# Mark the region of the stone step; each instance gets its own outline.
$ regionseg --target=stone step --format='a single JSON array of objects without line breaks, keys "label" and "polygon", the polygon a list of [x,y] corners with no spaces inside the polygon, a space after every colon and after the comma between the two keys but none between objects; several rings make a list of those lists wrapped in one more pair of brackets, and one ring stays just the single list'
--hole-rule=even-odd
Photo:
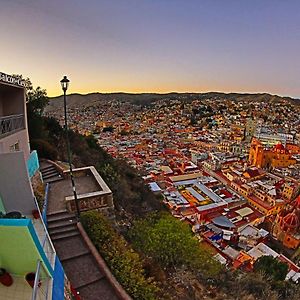
[{"label": "stone step", "polygon": [[61,175],[57,172],[52,173],[42,174],[43,179],[48,179],[54,177],[61,177]]},{"label": "stone step", "polygon": [[56,229],[59,228],[72,225],[76,226],[76,218],[74,217],[75,218],[67,219],[59,220],[55,221],[51,221],[48,225],[48,230]]},{"label": "stone step", "polygon": [[84,286],[78,288],[77,290],[82,297],[83,298],[86,296],[90,300],[100,300],[99,295],[101,295],[101,300],[117,300],[121,299],[119,298],[114,290],[111,285],[106,278],[103,278],[99,280]]},{"label": "stone step", "polygon": [[74,236],[78,236],[79,235],[79,231],[73,230],[74,231],[65,232],[54,234],[50,234],[51,240],[54,241],[60,240],[63,239],[67,239]]},{"label": "stone step", "polygon": [[57,177],[48,178],[50,179],[45,179],[43,178],[44,183],[52,183],[63,180],[63,177],[61,176],[55,176]]},{"label": "stone step", "polygon": [[52,165],[46,165],[48,166],[44,166],[40,168],[40,170],[41,172],[46,171],[51,169],[55,169],[56,168]]},{"label": "stone step", "polygon": [[47,214],[47,222],[50,226],[50,223],[57,222],[57,221],[70,220],[76,219],[76,218],[75,214],[71,213],[66,210],[62,210],[53,213]]},{"label": "stone step", "polygon": [[72,257],[76,257],[79,253],[85,253],[89,251],[89,249],[84,241],[83,241],[81,236],[80,235],[78,236],[74,236],[64,240],[60,240],[54,241],[54,246],[58,254],[60,259],[62,260],[66,258]]},{"label": "stone step", "polygon": [[98,266],[94,258],[91,254],[86,254],[88,255],[73,258],[68,260],[63,263],[63,266],[67,276],[76,290],[81,287],[85,286],[94,282],[104,277],[104,275],[98,268]]},{"label": "stone step", "polygon": [[48,175],[47,176],[51,174],[59,174],[59,172],[55,169],[48,169],[50,170],[42,171],[42,175],[44,176]]},{"label": "stone step", "polygon": [[82,257],[86,255],[90,255],[90,251],[88,250],[82,250],[84,251],[79,252],[81,251],[76,252],[78,253],[73,255],[62,257],[60,257],[60,261],[63,262],[64,262],[71,259]]},{"label": "stone step", "polygon": [[47,216],[52,216],[60,214],[63,214],[70,213],[65,209],[61,210],[59,210],[54,212],[48,213]]},{"label": "stone step", "polygon": [[70,232],[76,230],[77,230],[77,228],[76,224],[66,224],[65,226],[61,226],[54,228],[49,228],[48,226],[48,230],[49,234],[54,235],[62,233]]},{"label": "stone step", "polygon": [[[64,224],[70,223],[67,221],[72,220],[72,224],[73,223],[75,219],[75,223],[76,221],[76,217],[73,215],[60,215],[56,216],[52,216],[48,217],[47,215],[47,220],[48,226],[52,227],[52,224],[56,224],[54,223],[62,221],[66,223]],[[71,224],[71,221],[70,222]]]}]

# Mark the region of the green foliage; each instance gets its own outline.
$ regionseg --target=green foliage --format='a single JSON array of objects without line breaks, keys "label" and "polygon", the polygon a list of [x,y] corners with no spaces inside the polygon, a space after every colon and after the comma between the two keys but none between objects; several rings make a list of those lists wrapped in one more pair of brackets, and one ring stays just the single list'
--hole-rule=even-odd
[{"label": "green foliage", "polygon": [[276,281],[283,280],[284,280],[288,272],[288,265],[285,263],[279,261],[271,256],[262,256],[255,262],[254,266],[254,270],[257,271],[263,272],[267,275],[269,276]]},{"label": "green foliage", "polygon": [[163,213],[161,214],[151,214],[145,219],[136,221],[129,232],[129,236],[135,248],[156,261],[161,265],[165,267],[179,267],[184,265],[206,276],[214,276],[220,272],[221,268],[220,264],[212,259],[211,254],[202,248],[199,243],[193,235],[188,225],[176,219],[167,213]]},{"label": "green foliage", "polygon": [[41,116],[44,110],[49,101],[46,90],[39,87],[35,88],[37,89],[30,88],[32,89],[28,89],[27,87],[27,101],[28,112],[31,113],[31,112],[35,113]]},{"label": "green foliage", "polygon": [[58,153],[56,149],[50,144],[46,141],[41,139],[34,139],[36,140],[31,140],[31,148],[37,150],[39,156],[43,158],[51,159],[52,160],[56,160],[58,156]]},{"label": "green foliage", "polygon": [[87,233],[117,279],[131,296],[135,299],[156,299],[156,294],[158,290],[151,278],[145,278],[142,261],[139,256],[126,242],[112,227],[108,220],[103,217],[100,213],[93,211],[82,213],[81,221]]}]

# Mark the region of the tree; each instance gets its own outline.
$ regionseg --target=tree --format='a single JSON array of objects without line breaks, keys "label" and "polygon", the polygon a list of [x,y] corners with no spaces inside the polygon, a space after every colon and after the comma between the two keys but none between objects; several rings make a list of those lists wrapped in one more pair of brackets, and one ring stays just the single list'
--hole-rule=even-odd
[{"label": "tree", "polygon": [[271,256],[262,256],[256,261],[254,265],[254,269],[257,273],[257,271],[263,272],[267,275],[268,275],[273,279],[277,281],[284,280],[288,272],[288,265],[285,263],[279,261]]},{"label": "tree", "polygon": [[142,252],[157,262],[163,267],[177,267],[186,266],[198,272],[199,271],[203,274],[209,276],[215,275],[220,271],[220,267],[219,263],[213,260],[211,254],[202,248],[199,243],[193,235],[188,225],[176,219],[168,213],[162,213],[158,214],[151,214],[145,219],[136,221],[133,227],[129,232],[129,236],[134,246],[137,250]]},{"label": "tree", "polygon": [[35,88],[37,89],[30,88],[32,89],[27,89],[27,108],[29,113],[34,113],[40,116],[41,116],[45,108],[49,101],[46,90],[39,87]]}]

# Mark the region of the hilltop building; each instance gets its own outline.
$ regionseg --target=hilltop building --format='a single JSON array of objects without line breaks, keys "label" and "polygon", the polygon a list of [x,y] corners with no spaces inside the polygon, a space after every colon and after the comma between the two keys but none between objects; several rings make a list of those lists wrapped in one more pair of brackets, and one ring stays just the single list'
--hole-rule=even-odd
[{"label": "hilltop building", "polygon": [[[34,176],[38,175],[39,164],[36,151],[30,152],[27,124],[24,82],[6,74],[0,72],[0,193],[0,267],[10,274],[11,281],[8,286],[0,284],[0,291],[1,299],[30,299],[57,300],[68,299],[67,295],[70,290],[70,286],[50,238],[41,212],[33,192],[31,181]],[[29,281],[30,277],[36,278],[35,282]]]}]

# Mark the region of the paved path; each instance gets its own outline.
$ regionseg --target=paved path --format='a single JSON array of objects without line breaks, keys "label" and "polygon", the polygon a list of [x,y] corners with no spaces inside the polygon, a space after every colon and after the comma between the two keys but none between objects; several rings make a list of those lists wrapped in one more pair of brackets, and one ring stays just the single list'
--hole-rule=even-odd
[{"label": "paved path", "polygon": [[[48,204],[47,220],[49,233],[57,253],[61,261],[66,274],[72,285],[79,292],[81,299],[92,300],[115,300],[120,299],[97,263],[81,235],[77,227],[75,215],[67,212],[64,202],[64,197],[72,194],[71,184],[69,180],[62,179],[57,181],[49,182],[50,186]],[[94,183],[88,182],[88,177],[85,181],[81,181],[77,188],[84,193],[84,189],[88,187],[90,189]],[[47,164],[42,166],[47,169]]]}]

